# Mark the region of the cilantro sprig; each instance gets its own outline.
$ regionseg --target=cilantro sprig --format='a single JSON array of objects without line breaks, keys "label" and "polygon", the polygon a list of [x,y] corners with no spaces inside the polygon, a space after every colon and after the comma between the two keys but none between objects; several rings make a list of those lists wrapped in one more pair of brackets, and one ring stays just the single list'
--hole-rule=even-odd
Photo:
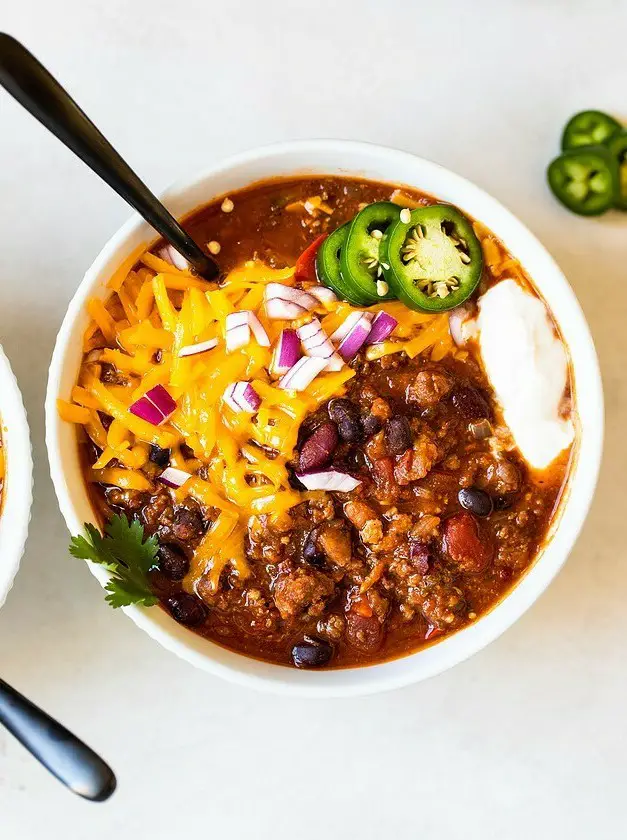
[{"label": "cilantro sprig", "polygon": [[144,528],[137,520],[129,521],[126,516],[115,514],[105,527],[103,536],[91,523],[85,523],[86,536],[79,535],[72,537],[69,549],[71,555],[79,559],[89,560],[105,567],[113,575],[105,588],[108,593],[105,600],[114,608],[138,604],[150,607],[159,601],[151,592],[148,581],[148,571],[155,566],[158,543],[155,535],[144,540]]}]

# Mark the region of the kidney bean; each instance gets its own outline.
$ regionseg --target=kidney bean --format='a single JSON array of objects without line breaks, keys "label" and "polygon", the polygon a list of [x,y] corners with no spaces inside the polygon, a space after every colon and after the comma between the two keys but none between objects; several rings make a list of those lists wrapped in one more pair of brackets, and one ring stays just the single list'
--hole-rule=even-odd
[{"label": "kidney bean", "polygon": [[461,572],[472,573],[479,573],[484,572],[491,560],[494,552],[493,542],[480,531],[479,524],[471,513],[464,511],[449,518],[445,521],[443,529],[443,549],[453,563],[458,567]]},{"label": "kidney bean", "polygon": [[318,469],[328,464],[338,444],[338,431],[336,425],[332,422],[326,422],[319,426],[303,444],[299,456],[299,468],[300,472],[306,472]]},{"label": "kidney bean", "polygon": [[167,599],[166,604],[171,614],[177,622],[190,626],[196,626],[204,622],[207,612],[203,602],[195,596],[182,592],[171,596]]},{"label": "kidney bean", "polygon": [[327,664],[333,656],[333,648],[328,642],[309,636],[305,636],[303,641],[293,646],[292,651],[292,657],[295,667],[302,668],[320,667]]},{"label": "kidney bean", "polygon": [[426,543],[417,541],[410,541],[409,546],[409,552],[411,563],[422,575],[428,574],[431,557],[429,549]]},{"label": "kidney bean", "polygon": [[493,512],[493,503],[489,494],[475,487],[463,488],[458,491],[458,500],[461,506],[475,515],[482,518],[488,517]]},{"label": "kidney bean", "polygon": [[400,415],[391,418],[385,422],[384,429],[384,439],[389,455],[400,455],[412,447],[412,438],[411,431],[407,417]]},{"label": "kidney bean", "polygon": [[451,395],[451,401],[458,412],[467,420],[488,419],[492,419],[492,413],[488,402],[481,392],[477,389],[471,386],[462,386],[455,389]]},{"label": "kidney bean", "polygon": [[190,567],[189,560],[182,551],[175,546],[163,544],[157,549],[157,554],[159,570],[170,580],[177,581],[183,579],[188,572]]}]

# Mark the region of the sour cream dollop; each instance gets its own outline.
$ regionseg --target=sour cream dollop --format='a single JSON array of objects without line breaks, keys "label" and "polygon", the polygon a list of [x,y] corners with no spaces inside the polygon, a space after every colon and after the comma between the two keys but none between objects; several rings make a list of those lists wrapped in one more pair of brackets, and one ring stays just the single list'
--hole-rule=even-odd
[{"label": "sour cream dollop", "polygon": [[479,343],[486,372],[503,410],[504,418],[521,453],[531,466],[540,469],[547,467],[573,441],[574,431],[572,420],[561,417],[560,406],[566,388],[568,373],[568,362],[565,348],[556,335],[545,307],[541,300],[525,291],[512,279],[505,279],[489,289],[479,300]]}]

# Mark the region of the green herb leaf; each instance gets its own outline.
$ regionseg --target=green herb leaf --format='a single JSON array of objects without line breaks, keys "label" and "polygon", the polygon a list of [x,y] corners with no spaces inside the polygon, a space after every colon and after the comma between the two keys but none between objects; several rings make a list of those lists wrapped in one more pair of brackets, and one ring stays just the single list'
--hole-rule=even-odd
[{"label": "green herb leaf", "polygon": [[114,608],[136,604],[151,606],[157,603],[158,599],[153,595],[148,582],[148,572],[155,564],[158,542],[154,535],[144,541],[144,528],[137,520],[129,521],[125,515],[114,515],[105,528],[104,537],[93,524],[85,523],[86,536],[79,535],[72,538],[69,549],[71,555],[79,559],[84,559],[104,566],[110,571],[112,576],[105,588],[108,593],[105,600]]}]

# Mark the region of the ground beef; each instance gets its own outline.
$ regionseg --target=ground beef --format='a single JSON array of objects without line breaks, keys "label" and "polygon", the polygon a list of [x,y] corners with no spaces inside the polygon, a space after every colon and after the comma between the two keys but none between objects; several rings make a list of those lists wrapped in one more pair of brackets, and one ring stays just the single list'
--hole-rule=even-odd
[{"label": "ground beef", "polygon": [[297,568],[281,573],[275,581],[273,593],[276,606],[282,618],[288,621],[293,621],[304,613],[314,617],[319,616],[323,613],[326,602],[334,593],[335,585],[332,579],[325,574],[316,571]]},{"label": "ground beef", "polygon": [[444,397],[449,393],[453,385],[453,379],[448,373],[436,368],[434,369],[426,369],[418,372],[414,381],[407,389],[406,397],[409,403],[414,403],[423,408],[433,408]]}]

